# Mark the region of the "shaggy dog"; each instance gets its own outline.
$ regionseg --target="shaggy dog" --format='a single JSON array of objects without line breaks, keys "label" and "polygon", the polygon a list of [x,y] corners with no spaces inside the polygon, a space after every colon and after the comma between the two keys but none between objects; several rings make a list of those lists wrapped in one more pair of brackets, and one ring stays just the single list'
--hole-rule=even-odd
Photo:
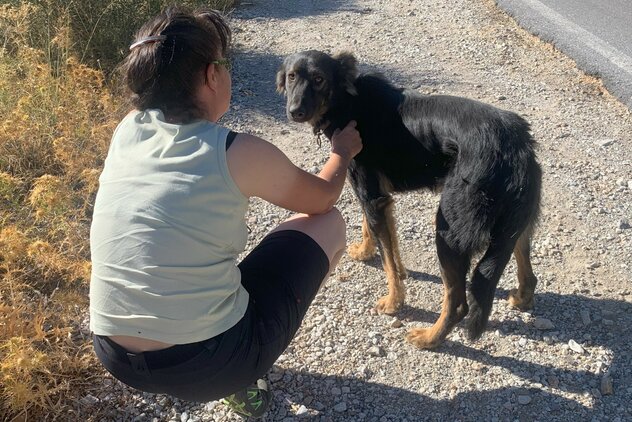
[{"label": "shaggy dog", "polygon": [[[363,148],[349,166],[348,177],[363,210],[362,242],[350,246],[349,255],[356,260],[369,260],[379,249],[388,284],[388,294],[377,301],[377,311],[393,314],[404,304],[406,270],[401,261],[393,212],[394,205],[392,193],[426,188],[442,194],[436,216],[436,246],[445,293],[440,316],[431,328],[413,328],[406,339],[420,348],[433,348],[439,345],[458,322],[469,313],[468,334],[471,339],[477,339],[486,327],[498,281],[513,252],[517,262],[518,288],[511,291],[509,301],[515,308],[530,309],[534,302],[534,291],[537,281],[530,263],[530,239],[539,214],[541,182],[541,170],[536,158],[529,124],[521,116],[470,99],[439,95],[427,96],[394,86],[380,75],[358,75],[356,58],[348,52],[332,56],[318,51],[310,50],[287,56],[277,74],[277,89],[287,97],[287,116],[292,121],[309,123],[316,133],[323,132],[329,139],[335,130],[344,128],[350,120],[355,120],[363,142]],[[474,258],[481,256],[472,271],[469,303],[466,291],[466,279]]]}]

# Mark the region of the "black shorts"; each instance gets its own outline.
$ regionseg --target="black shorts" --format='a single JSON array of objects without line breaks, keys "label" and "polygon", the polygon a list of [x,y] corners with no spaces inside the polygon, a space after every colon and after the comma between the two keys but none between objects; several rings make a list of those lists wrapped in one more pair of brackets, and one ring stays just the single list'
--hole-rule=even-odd
[{"label": "black shorts", "polygon": [[313,239],[302,232],[288,230],[271,233],[239,264],[242,277],[242,284],[249,293],[250,299],[245,315],[237,324],[222,334],[201,342],[174,346],[163,350],[140,353],[129,353],[122,347],[106,337],[94,336],[95,352],[105,367],[113,376],[129,386],[146,392],[167,394],[184,400],[204,402],[225,397],[248,386],[264,375],[287,347],[298,330],[307,311],[329,269],[329,262],[325,253]]}]

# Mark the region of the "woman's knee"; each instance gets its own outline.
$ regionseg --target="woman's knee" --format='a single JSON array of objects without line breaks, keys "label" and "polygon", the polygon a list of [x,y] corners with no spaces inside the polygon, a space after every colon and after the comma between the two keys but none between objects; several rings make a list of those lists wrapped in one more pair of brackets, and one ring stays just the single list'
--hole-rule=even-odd
[{"label": "woman's knee", "polygon": [[300,231],[306,234],[319,244],[326,254],[331,262],[341,250],[344,250],[346,243],[346,223],[340,211],[336,208],[332,208],[329,212],[322,214],[316,215],[296,214],[285,221],[278,226],[274,231],[285,230],[295,230]]},{"label": "woman's knee", "polygon": [[340,236],[343,242],[347,241],[346,240],[346,223],[341,213],[338,209],[334,207],[327,214],[331,220],[331,228],[333,232]]}]

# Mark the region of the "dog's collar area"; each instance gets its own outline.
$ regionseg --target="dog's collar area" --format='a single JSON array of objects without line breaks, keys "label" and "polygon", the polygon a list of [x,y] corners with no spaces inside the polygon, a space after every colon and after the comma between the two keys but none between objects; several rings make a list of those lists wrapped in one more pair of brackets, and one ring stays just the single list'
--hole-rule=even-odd
[{"label": "dog's collar area", "polygon": [[324,135],[324,131],[330,126],[331,122],[327,120],[322,119],[315,123],[313,127],[313,132],[315,136],[316,134],[316,139],[318,147],[320,148],[322,144],[322,139]]},{"label": "dog's collar area", "polygon": [[324,136],[323,130],[316,130],[315,128],[314,132],[316,136],[316,141],[319,148],[322,146],[322,140],[323,134]]},{"label": "dog's collar area", "polygon": [[322,132],[326,130],[330,125],[331,123],[329,120],[321,119],[317,121],[314,126],[314,132],[320,131]]}]

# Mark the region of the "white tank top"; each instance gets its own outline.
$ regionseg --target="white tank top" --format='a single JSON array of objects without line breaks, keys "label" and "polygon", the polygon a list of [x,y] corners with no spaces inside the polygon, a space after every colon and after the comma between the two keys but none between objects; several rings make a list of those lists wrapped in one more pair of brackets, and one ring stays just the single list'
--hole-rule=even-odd
[{"label": "white tank top", "polygon": [[183,125],[168,124],[160,110],[133,111],[119,125],[115,131],[99,182],[90,235],[92,274],[90,285],[90,328],[97,335],[129,335],[175,344],[196,342],[215,336],[229,329],[243,317],[248,303],[248,293],[242,286],[236,258],[245,248],[247,237],[245,218],[248,200],[239,190],[230,176],[226,160],[225,142],[229,130],[205,120]]}]

